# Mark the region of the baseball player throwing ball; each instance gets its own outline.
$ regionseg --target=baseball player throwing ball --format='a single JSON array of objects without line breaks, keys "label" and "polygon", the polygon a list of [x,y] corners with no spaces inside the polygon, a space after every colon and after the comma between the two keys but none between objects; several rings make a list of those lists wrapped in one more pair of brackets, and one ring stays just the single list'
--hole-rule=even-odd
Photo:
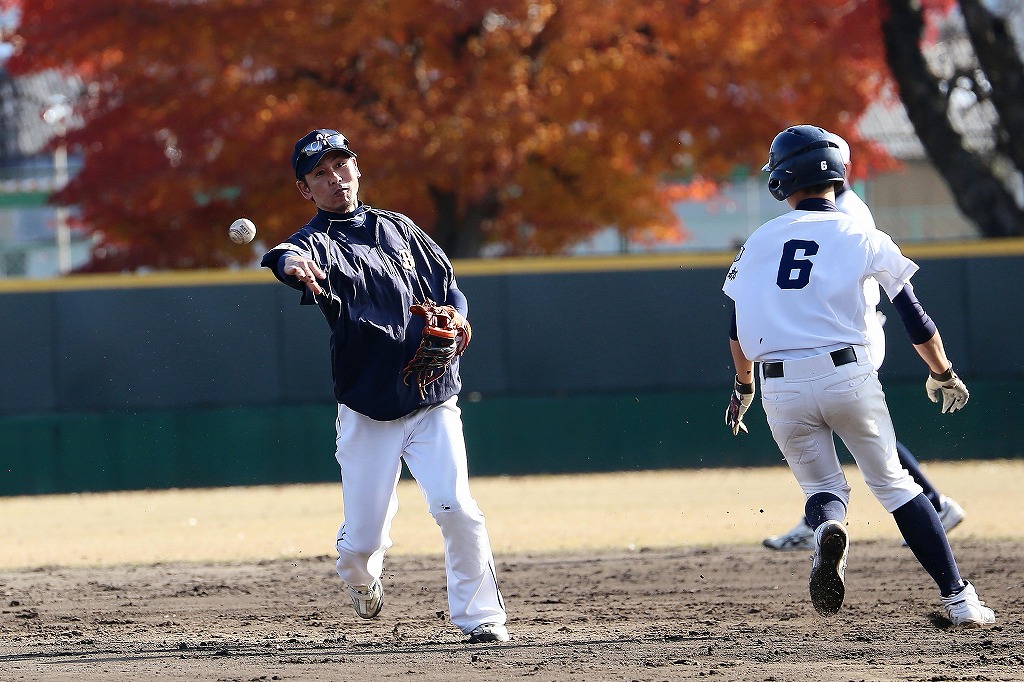
[{"label": "baseball player throwing ball", "polygon": [[317,305],[331,328],[330,345],[335,394],[338,402],[336,456],[341,469],[344,519],[337,536],[337,569],[359,617],[375,618],[385,602],[381,580],[385,553],[391,546],[390,529],[398,508],[397,488],[403,459],[417,482],[443,537],[450,619],[474,643],[509,641],[504,603],[500,592],[483,514],[470,493],[464,437],[457,395],[461,388],[459,358],[471,339],[466,296],[458,288],[450,261],[439,247],[405,215],[370,207],[358,200],[360,170],[348,140],[336,130],[317,129],[300,138],[293,149],[292,166],[300,196],[314,203],[317,212],[303,228],[265,254],[260,265],[271,269],[281,282],[302,292],[300,305]]},{"label": "baseball player throwing ball", "polygon": [[[925,495],[936,510],[943,528],[948,533],[965,519],[965,511],[955,500],[941,493],[924,474],[916,458],[901,442],[897,441],[896,446],[900,463],[922,488]],[[885,353],[884,316],[876,309],[880,299],[880,289],[877,281],[869,276],[864,284],[865,308],[865,322],[868,332],[868,354],[876,370],[881,367]],[[844,139],[836,134],[835,139],[843,159],[847,181],[837,190],[835,203],[837,208],[864,223],[876,227],[873,217],[868,207],[852,189],[848,181],[851,162],[850,147]],[[785,551],[810,549],[813,545],[814,530],[803,516],[792,529],[782,534],[765,538],[761,544],[771,549]]]},{"label": "baseball player throwing ball", "polygon": [[735,305],[729,340],[736,373],[725,421],[734,434],[747,430],[742,418],[755,396],[754,362],[760,362],[762,403],[772,434],[805,495],[805,516],[815,533],[809,592],[814,609],[824,616],[836,615],[844,602],[849,538],[845,523],[850,490],[836,453],[834,434],[838,434],[855,459],[870,491],[893,517],[910,548],[939,588],[941,604],[953,625],[980,626],[996,622],[994,612],[980,600],[973,584],[962,579],[938,515],[918,485],[898,461],[894,430],[875,367],[868,352],[864,282],[873,277],[890,298],[929,374],[925,383],[926,395],[934,402],[942,401],[942,413],[954,413],[966,404],[970,395],[946,356],[938,330],[916,298],[910,280],[919,267],[903,255],[892,239],[865,221],[838,210],[835,193],[845,182],[844,160],[833,134],[813,125],[797,125],[780,132],[772,142],[765,171],[769,173],[768,190],[777,200],[786,200],[793,210],[762,225],[745,241],[728,272],[723,289]]}]

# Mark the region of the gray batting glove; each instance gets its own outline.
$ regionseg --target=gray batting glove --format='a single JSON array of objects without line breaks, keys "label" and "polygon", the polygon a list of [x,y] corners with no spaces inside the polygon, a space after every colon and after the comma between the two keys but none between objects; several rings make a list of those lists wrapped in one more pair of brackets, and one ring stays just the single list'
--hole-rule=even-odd
[{"label": "gray batting glove", "polygon": [[964,383],[951,367],[939,375],[931,371],[926,381],[926,391],[931,402],[938,403],[941,395],[942,401],[942,413],[952,413],[962,408],[967,404],[969,397],[969,391]]},{"label": "gray batting glove", "polygon": [[748,430],[742,419],[752,403],[754,398],[755,390],[753,382],[749,384],[743,384],[735,376],[733,389],[725,416],[725,422],[735,437],[741,430],[748,434]]}]

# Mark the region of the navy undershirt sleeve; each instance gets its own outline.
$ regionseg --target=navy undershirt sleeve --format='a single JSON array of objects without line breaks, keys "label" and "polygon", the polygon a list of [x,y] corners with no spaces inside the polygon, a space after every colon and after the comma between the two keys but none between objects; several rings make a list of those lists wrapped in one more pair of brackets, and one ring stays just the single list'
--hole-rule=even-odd
[{"label": "navy undershirt sleeve", "polygon": [[453,278],[452,285],[448,290],[446,303],[453,306],[459,313],[468,318],[468,301],[465,295],[456,285]]},{"label": "navy undershirt sleeve", "polygon": [[738,341],[738,331],[737,326],[735,305],[732,312],[729,333],[729,338],[734,341]]},{"label": "navy undershirt sleeve", "polygon": [[908,335],[913,344],[917,345],[927,342],[934,335],[937,330],[936,326],[914,294],[911,286],[908,284],[891,300],[902,321]]}]

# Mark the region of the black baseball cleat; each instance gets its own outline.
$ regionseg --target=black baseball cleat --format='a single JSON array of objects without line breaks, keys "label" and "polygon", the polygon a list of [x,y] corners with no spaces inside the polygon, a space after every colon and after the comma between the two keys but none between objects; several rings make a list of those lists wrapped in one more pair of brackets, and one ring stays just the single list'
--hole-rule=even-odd
[{"label": "black baseball cleat", "polygon": [[841,608],[845,595],[845,586],[844,579],[849,547],[847,531],[841,522],[830,520],[819,526],[815,532],[815,551],[809,584],[811,602],[818,613],[825,616],[835,615]]}]

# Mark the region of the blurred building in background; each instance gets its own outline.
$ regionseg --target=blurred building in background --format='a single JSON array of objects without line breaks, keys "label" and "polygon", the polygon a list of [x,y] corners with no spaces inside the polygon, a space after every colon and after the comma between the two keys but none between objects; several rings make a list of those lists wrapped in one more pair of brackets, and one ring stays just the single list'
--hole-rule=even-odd
[{"label": "blurred building in background", "polygon": [[54,70],[13,79],[0,67],[0,277],[51,277],[68,271],[88,261],[91,249],[90,237],[75,232],[70,226],[74,217],[73,210],[49,204],[51,194],[62,187],[81,166],[81,159],[64,148],[51,145],[74,122],[71,104],[81,91],[79,79],[65,77]]}]

